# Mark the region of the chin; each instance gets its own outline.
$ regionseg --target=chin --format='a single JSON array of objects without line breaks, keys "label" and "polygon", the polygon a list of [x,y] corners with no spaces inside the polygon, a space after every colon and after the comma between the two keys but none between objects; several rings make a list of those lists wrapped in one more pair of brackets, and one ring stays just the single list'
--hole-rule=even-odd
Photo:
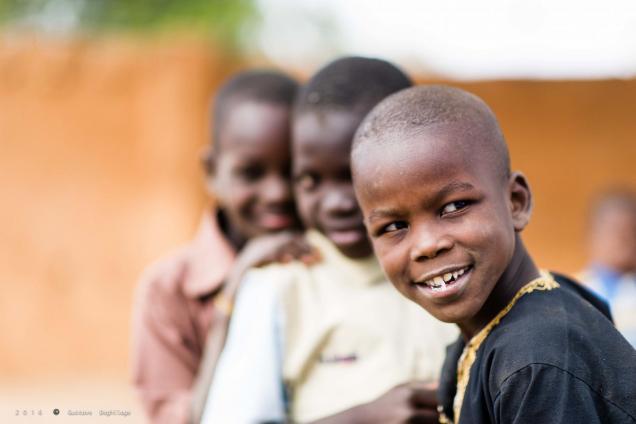
[{"label": "chin", "polygon": [[443,311],[439,311],[435,313],[431,312],[431,316],[432,315],[438,320],[446,323],[457,324],[466,320],[467,319],[465,316],[458,314],[448,313]]},{"label": "chin", "polygon": [[457,324],[467,319],[467,315],[465,311],[457,311],[459,305],[452,305],[440,306],[423,300],[417,296],[410,296],[403,294],[408,298],[422,308],[425,312],[429,314],[439,321],[452,324]]},{"label": "chin", "polygon": [[336,246],[341,253],[350,258],[359,259],[369,257],[372,253],[372,249],[365,243],[354,244],[340,245],[336,244]]},{"label": "chin", "polygon": [[450,314],[446,311],[441,310],[437,308],[417,302],[417,300],[411,299],[421,307],[424,311],[432,316],[436,319],[443,322],[452,324],[457,323],[455,314]]}]

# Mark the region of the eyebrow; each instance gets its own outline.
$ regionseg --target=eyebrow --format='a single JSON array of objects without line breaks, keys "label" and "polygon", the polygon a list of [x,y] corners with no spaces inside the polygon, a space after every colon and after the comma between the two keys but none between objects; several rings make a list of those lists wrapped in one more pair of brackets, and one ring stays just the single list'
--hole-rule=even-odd
[{"label": "eyebrow", "polygon": [[[434,201],[438,201],[455,192],[470,191],[476,189],[473,185],[467,182],[459,181],[453,181],[443,187],[434,195]],[[385,218],[399,218],[405,215],[403,211],[391,208],[392,209],[374,209],[369,215],[367,219],[368,223]]]},{"label": "eyebrow", "polygon": [[476,189],[473,185],[468,182],[458,181],[453,181],[441,188],[435,196],[437,198],[442,198],[454,192],[465,191],[470,191]]},{"label": "eyebrow", "polygon": [[394,209],[376,209],[371,212],[367,218],[367,221],[370,222],[384,218],[391,218],[398,217],[402,215],[398,210]]}]

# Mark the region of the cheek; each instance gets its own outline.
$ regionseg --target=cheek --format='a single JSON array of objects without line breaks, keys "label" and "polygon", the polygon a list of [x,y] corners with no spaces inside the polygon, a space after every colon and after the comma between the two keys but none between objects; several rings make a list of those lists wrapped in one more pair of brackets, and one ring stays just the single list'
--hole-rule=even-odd
[{"label": "cheek", "polygon": [[258,195],[257,187],[253,185],[252,186],[239,183],[237,184],[229,184],[221,190],[223,194],[220,199],[225,207],[232,210],[231,212],[235,214],[245,215],[249,213],[254,204],[257,203]]},{"label": "cheek", "polygon": [[316,215],[317,205],[318,201],[314,195],[301,192],[295,190],[296,208],[301,220],[305,227],[316,227]]},{"label": "cheek", "polygon": [[475,216],[476,219],[465,220],[464,224],[456,227],[454,233],[454,238],[467,249],[472,250],[477,254],[491,254],[499,252],[507,252],[512,249],[512,245],[514,242],[514,231],[511,220],[501,214],[497,214],[493,220],[492,210],[489,215],[487,210],[480,211],[479,216]]},{"label": "cheek", "polygon": [[504,272],[505,268],[509,263],[514,253],[515,237],[515,232],[511,228],[508,232],[507,222],[498,222],[494,221],[489,225],[485,225],[481,227],[478,244],[481,248],[482,262],[489,265],[488,269],[490,273],[497,274]]},{"label": "cheek", "polygon": [[376,240],[373,244],[375,253],[383,269],[390,280],[399,287],[402,282],[402,277],[405,273],[408,267],[408,254],[404,251],[405,249],[399,246],[390,246],[389,244]]}]

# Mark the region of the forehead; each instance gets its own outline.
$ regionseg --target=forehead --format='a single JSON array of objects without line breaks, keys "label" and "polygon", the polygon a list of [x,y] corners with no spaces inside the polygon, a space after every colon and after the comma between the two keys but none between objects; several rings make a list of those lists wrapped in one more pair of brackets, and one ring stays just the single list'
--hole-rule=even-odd
[{"label": "forehead", "polygon": [[339,111],[324,112],[320,111],[309,111],[303,113],[294,120],[292,127],[292,134],[294,158],[301,159],[308,156],[332,154],[344,155],[348,158],[354,134],[363,117],[358,113]]},{"label": "forehead", "polygon": [[407,134],[396,134],[390,135],[379,141],[366,141],[360,152],[356,153],[353,164],[356,189],[363,203],[372,203],[389,195],[399,195],[412,200],[415,192],[425,196],[436,196],[440,190],[455,187],[465,187],[469,184],[477,189],[494,189],[499,180],[496,173],[485,154],[478,148],[478,144],[469,139],[470,135],[460,128],[447,127]]},{"label": "forehead", "polygon": [[256,145],[277,143],[288,144],[290,110],[287,106],[264,102],[246,101],[232,106],[224,122],[221,123],[220,140],[224,149],[244,148]]}]

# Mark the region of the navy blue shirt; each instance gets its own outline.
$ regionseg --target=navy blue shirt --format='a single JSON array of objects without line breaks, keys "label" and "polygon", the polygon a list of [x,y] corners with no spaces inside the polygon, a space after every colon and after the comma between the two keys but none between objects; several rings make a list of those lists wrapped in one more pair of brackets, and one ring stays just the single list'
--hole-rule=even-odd
[{"label": "navy blue shirt", "polygon": [[[525,423],[529,424],[552,423],[636,423],[636,351],[613,326],[607,304],[576,283],[562,276],[555,275],[561,287],[550,291],[536,291],[522,296],[511,310],[491,332],[479,348],[471,370],[460,414],[460,424],[479,423]],[[457,363],[465,345],[461,338],[448,348],[439,389],[439,398],[445,414],[453,420],[452,407],[457,385]]]}]

